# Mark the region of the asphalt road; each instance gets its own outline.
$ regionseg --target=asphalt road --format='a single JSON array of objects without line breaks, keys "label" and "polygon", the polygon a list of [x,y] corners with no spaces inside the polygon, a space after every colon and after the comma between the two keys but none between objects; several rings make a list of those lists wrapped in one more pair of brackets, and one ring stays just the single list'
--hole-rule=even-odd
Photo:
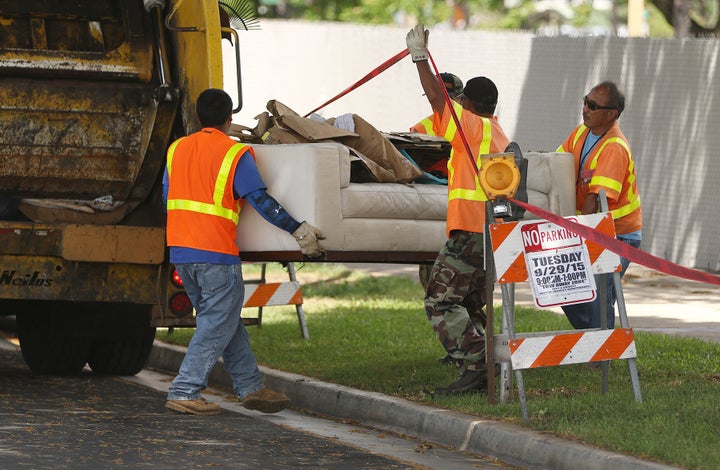
[{"label": "asphalt road", "polygon": [[5,343],[0,349],[0,468],[60,469],[137,468],[172,469],[183,468],[258,469],[307,468],[330,469],[407,469],[430,468],[455,469],[506,469],[510,467],[494,463],[484,458],[435,446],[347,423],[321,419],[287,410],[275,415],[265,415],[247,410],[227,400],[222,391],[208,390],[207,398],[222,403],[224,411],[220,416],[202,417],[184,415],[165,409],[165,391],[171,377],[143,370],[138,376],[125,378],[95,375],[89,372],[69,377],[35,376],[26,367],[18,350]]}]

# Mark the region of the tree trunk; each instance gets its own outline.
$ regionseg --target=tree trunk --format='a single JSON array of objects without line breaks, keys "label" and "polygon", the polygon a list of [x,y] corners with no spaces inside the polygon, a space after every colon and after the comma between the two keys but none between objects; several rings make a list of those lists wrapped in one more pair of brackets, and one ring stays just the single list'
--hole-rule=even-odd
[{"label": "tree trunk", "polygon": [[675,38],[686,38],[690,36],[690,30],[691,22],[689,14],[689,0],[673,0],[673,19],[672,23],[675,30]]}]

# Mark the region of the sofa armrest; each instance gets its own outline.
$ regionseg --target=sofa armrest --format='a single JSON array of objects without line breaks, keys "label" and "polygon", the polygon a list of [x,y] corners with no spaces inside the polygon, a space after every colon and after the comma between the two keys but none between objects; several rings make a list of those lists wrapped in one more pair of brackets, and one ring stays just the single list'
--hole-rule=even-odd
[{"label": "sofa armrest", "polygon": [[[253,145],[259,170],[270,194],[298,221],[305,221],[317,227],[322,227],[322,235],[326,238],[321,243],[327,249],[341,249],[343,237],[342,231],[340,186],[344,176],[341,171],[349,171],[350,156],[347,147],[334,143],[314,143],[306,144]],[[291,235],[264,220],[249,204],[243,204],[238,227],[237,243],[241,253],[249,251],[288,251],[299,252],[299,246]]]},{"label": "sofa armrest", "polygon": [[[539,152],[528,152],[525,156],[528,161],[528,174],[527,179],[528,199],[529,203],[558,215],[565,216],[575,215],[575,174],[574,157],[571,153]],[[526,211],[523,220],[539,219],[536,215]]]}]

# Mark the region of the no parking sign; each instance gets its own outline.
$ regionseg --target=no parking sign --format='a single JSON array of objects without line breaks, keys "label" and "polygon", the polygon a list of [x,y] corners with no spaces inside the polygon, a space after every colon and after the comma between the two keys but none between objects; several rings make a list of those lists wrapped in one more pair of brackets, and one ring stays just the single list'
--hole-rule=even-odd
[{"label": "no parking sign", "polygon": [[[553,223],[542,220],[491,224],[491,236],[499,284],[504,283],[530,280],[534,294],[535,302],[538,307],[546,307],[585,302],[595,299],[597,292],[593,274],[612,272],[620,270],[620,260],[618,255],[595,243],[585,240],[572,231]],[[611,213],[600,213],[566,218],[591,227],[608,235],[615,236]]]},{"label": "no parking sign", "polygon": [[579,236],[573,232],[548,222],[539,222],[522,225],[521,230],[526,266],[537,307],[546,307],[592,301],[596,296],[596,286],[590,268],[591,264],[587,247]]}]

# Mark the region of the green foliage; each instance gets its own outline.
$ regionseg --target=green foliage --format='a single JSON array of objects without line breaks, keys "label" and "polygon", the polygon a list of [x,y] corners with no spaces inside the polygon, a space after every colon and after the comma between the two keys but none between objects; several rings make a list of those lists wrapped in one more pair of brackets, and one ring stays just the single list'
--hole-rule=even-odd
[{"label": "green foliage", "polygon": [[503,29],[519,30],[523,28],[529,17],[535,13],[534,2],[525,1],[517,7],[510,9],[500,22],[500,28]]},{"label": "green foliage", "polygon": [[589,1],[588,3],[582,3],[578,5],[573,7],[574,17],[570,22],[573,26],[580,27],[587,25],[589,23],[594,11],[592,5]]},{"label": "green foliage", "polygon": [[648,17],[647,21],[648,23],[650,33],[650,37],[657,38],[674,38],[674,29],[665,19],[665,18],[655,5],[650,3],[646,5],[646,9]]},{"label": "green foliage", "polygon": [[[522,372],[531,420],[522,423],[517,395],[507,404],[489,405],[485,395],[443,397],[434,395],[434,387],[454,381],[454,369],[437,361],[445,354],[426,319],[422,301],[423,293],[418,280],[406,277],[375,277],[335,265],[307,265],[298,271],[305,300],[304,307],[310,339],[302,340],[294,306],[264,308],[262,328],[248,327],[252,345],[259,362],[266,366],[356,388],[374,391],[483,417],[506,421],[591,444],[606,449],[687,468],[710,469],[720,468],[720,450],[716,444],[720,431],[720,408],[716,405],[720,386],[720,345],[699,340],[636,332],[637,359],[643,402],[635,402],[625,360],[610,363],[608,394],[601,394],[601,370],[582,364],[526,370]],[[555,331],[571,329],[564,316],[547,311],[518,307],[515,313],[516,331]],[[177,330],[171,334],[159,333],[160,339],[186,345],[192,330]],[[501,307],[495,306],[495,323],[499,330]],[[287,275],[280,270],[275,279],[287,279]],[[247,280],[254,276],[252,268],[245,271]]]},{"label": "green foliage", "polygon": [[[258,2],[260,15],[267,18],[301,19],[315,21],[338,21],[368,24],[395,24],[406,25],[422,22],[428,26],[449,22],[452,16],[452,4],[464,5],[470,20],[467,28],[480,29],[535,30],[542,21],[543,14],[535,9],[536,2],[525,0],[515,7],[506,10],[503,0],[454,0],[454,2],[423,0],[289,0],[285,3],[274,0],[262,0]],[[661,10],[671,8],[673,3],[666,0],[654,0],[645,4],[650,37],[674,37],[674,29],[666,20]],[[710,31],[716,29],[720,15],[720,0],[688,0],[691,18],[698,25]],[[568,20],[569,24],[580,29],[594,25],[609,26],[611,12],[593,10],[592,2],[571,3],[574,17]],[[614,3],[615,15],[622,24],[627,18],[628,0],[619,0]]]}]

